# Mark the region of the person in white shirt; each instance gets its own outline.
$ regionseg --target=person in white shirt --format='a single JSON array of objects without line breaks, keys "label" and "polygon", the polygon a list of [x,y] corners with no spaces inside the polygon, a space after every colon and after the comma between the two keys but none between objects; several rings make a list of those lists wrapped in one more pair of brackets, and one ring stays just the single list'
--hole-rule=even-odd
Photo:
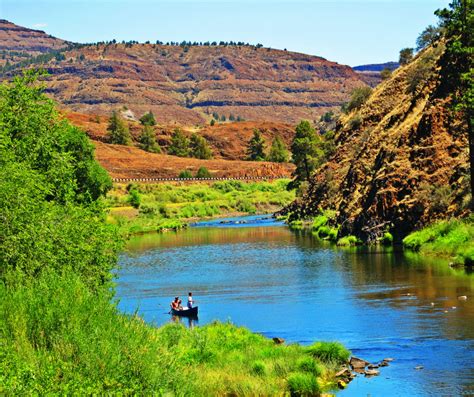
[{"label": "person in white shirt", "polygon": [[192,292],[189,292],[188,297],[187,307],[190,309],[194,308],[193,307],[194,301],[192,296]]}]

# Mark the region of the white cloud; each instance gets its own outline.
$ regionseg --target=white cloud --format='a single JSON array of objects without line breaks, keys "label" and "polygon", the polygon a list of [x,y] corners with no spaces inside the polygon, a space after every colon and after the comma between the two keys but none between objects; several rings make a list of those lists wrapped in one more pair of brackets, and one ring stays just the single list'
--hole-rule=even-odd
[{"label": "white cloud", "polygon": [[33,24],[32,27],[33,28],[38,29],[45,28],[49,25],[46,23],[35,23],[37,24]]}]

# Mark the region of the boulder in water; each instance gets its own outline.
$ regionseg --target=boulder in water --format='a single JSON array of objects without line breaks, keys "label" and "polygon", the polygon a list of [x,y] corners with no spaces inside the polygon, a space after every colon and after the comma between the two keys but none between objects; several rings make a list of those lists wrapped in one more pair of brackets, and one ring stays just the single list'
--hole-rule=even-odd
[{"label": "boulder in water", "polygon": [[378,376],[380,373],[380,371],[375,369],[367,369],[365,372],[365,376]]},{"label": "boulder in water", "polygon": [[352,357],[351,358],[349,363],[354,370],[359,369],[364,369],[367,365],[371,364],[370,363],[362,359],[361,359],[354,356]]}]

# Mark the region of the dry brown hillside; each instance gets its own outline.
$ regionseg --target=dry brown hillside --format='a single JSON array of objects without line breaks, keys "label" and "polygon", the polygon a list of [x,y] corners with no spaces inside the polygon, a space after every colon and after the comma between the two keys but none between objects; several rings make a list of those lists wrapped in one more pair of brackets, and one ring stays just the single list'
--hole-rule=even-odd
[{"label": "dry brown hillside", "polygon": [[468,188],[468,135],[467,126],[452,110],[449,95],[442,91],[442,82],[448,65],[443,65],[443,43],[424,51],[410,64],[396,70],[390,79],[377,86],[368,102],[359,110],[354,111],[340,120],[337,132],[337,151],[331,160],[316,173],[310,183],[308,193],[298,202],[293,204],[288,210],[303,217],[314,215],[321,209],[332,209],[337,211],[337,223],[341,225],[341,235],[354,234],[366,240],[376,239],[385,230],[390,230],[396,239],[400,239],[416,227],[438,218],[461,213],[465,205]]},{"label": "dry brown hillside", "polygon": [[[181,127],[186,134],[190,135],[195,132],[206,138],[213,152],[213,157],[216,158],[230,160],[245,160],[247,145],[253,134],[254,129],[259,129],[267,143],[267,149],[269,149],[272,139],[279,135],[289,148],[294,134],[294,126],[285,123],[267,122],[256,122],[244,121],[246,122],[219,123],[213,126],[195,127]],[[74,112],[64,112],[65,116],[75,125],[82,128],[92,140],[108,143],[107,132],[108,118],[104,116],[91,115]],[[166,150],[171,140],[171,136],[177,125],[159,125],[154,127],[156,138],[161,147]],[[143,127],[140,123],[130,121],[127,123],[136,143]]]},{"label": "dry brown hillside", "polygon": [[[51,75],[48,79],[48,93],[69,109],[83,113],[106,114],[117,107],[126,106],[138,118],[144,113],[152,109],[160,123],[178,122],[184,125],[204,124],[209,121],[213,112],[228,118],[231,114],[249,120],[286,122],[293,124],[302,119],[316,120],[323,112],[337,109],[346,101],[354,88],[365,84],[349,66],[341,65],[316,56],[255,46],[220,45],[212,46],[172,46],[152,44],[110,44],[77,46],[63,52],[64,59],[53,58],[44,65]],[[3,34],[13,38],[4,43],[4,48],[27,48],[38,45],[38,33],[3,21]],[[16,70],[9,70],[3,77],[10,77]],[[43,34],[41,39],[46,40],[48,36]]]},{"label": "dry brown hillside", "polygon": [[[213,152],[213,160],[201,160],[190,158],[183,158],[161,154],[148,153],[136,147],[138,137],[143,128],[139,123],[131,121],[127,123],[134,140],[134,146],[109,145],[107,135],[108,118],[104,116],[90,115],[73,112],[66,112],[65,116],[75,125],[84,130],[92,140],[96,148],[96,157],[103,167],[107,169],[110,175],[117,178],[163,178],[176,177],[182,171],[186,169],[194,174],[202,166],[208,168],[212,175],[218,177],[291,177],[295,165],[289,164],[280,164],[265,162],[256,162],[244,161],[247,144],[253,133],[254,128],[260,129],[269,146],[273,137],[278,135],[289,144],[294,133],[294,129],[289,125],[280,123],[260,122],[243,122],[218,124],[200,129],[196,128],[183,128],[184,132],[189,135],[193,132],[197,132],[207,139]],[[158,143],[165,154],[175,125],[154,127]]]},{"label": "dry brown hillside", "polygon": [[21,61],[30,57],[66,48],[68,43],[65,41],[46,34],[44,31],[25,28],[14,24],[6,20],[0,19],[0,66],[3,66],[7,61],[13,63]]}]

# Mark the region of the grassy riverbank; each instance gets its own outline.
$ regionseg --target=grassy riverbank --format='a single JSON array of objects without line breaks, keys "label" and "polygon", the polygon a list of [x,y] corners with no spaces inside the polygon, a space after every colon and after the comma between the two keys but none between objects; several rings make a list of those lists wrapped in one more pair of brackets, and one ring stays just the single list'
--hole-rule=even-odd
[{"label": "grassy riverbank", "polygon": [[271,213],[290,203],[295,197],[294,191],[287,191],[288,180],[279,180],[271,182],[250,182],[232,181],[185,183],[141,184],[116,184],[107,197],[107,204],[110,209],[109,216],[109,222],[117,225],[124,234],[142,233],[170,229],[176,230],[186,226],[188,222],[206,218],[239,215],[246,215],[260,213]]},{"label": "grassy riverbank", "polygon": [[[437,222],[422,229],[414,232],[405,237],[403,241],[403,248],[419,252],[422,254],[443,257],[452,261],[456,264],[473,266],[474,262],[474,216],[472,215],[462,219],[454,219]],[[330,211],[325,211],[311,220],[295,220],[289,223],[289,227],[295,230],[306,229],[319,239],[335,243],[339,246],[354,246],[364,244],[361,240],[354,235],[339,237],[339,226],[331,222],[334,218],[334,213]],[[385,245],[393,245],[393,236],[386,230],[376,242]]]},{"label": "grassy riverbank", "polygon": [[0,393],[17,395],[24,394],[71,393],[82,394],[110,392],[206,396],[211,395],[281,395],[290,390],[296,395],[313,394],[334,387],[334,373],[349,356],[349,352],[338,343],[317,343],[308,347],[296,345],[277,345],[271,340],[230,324],[215,323],[190,329],[178,324],[171,324],[158,328],[147,325],[140,318],[121,314],[110,300],[110,294],[104,291],[97,295],[88,290],[78,276],[63,277],[55,273],[48,273],[35,280],[19,277],[13,286],[0,286],[0,307],[3,314],[0,320],[3,338],[0,347]]},{"label": "grassy riverbank", "polygon": [[454,219],[437,222],[418,231],[412,233],[403,240],[404,247],[428,255],[432,255],[449,258],[455,263],[473,266],[474,262],[474,216],[472,216],[462,219]]}]

